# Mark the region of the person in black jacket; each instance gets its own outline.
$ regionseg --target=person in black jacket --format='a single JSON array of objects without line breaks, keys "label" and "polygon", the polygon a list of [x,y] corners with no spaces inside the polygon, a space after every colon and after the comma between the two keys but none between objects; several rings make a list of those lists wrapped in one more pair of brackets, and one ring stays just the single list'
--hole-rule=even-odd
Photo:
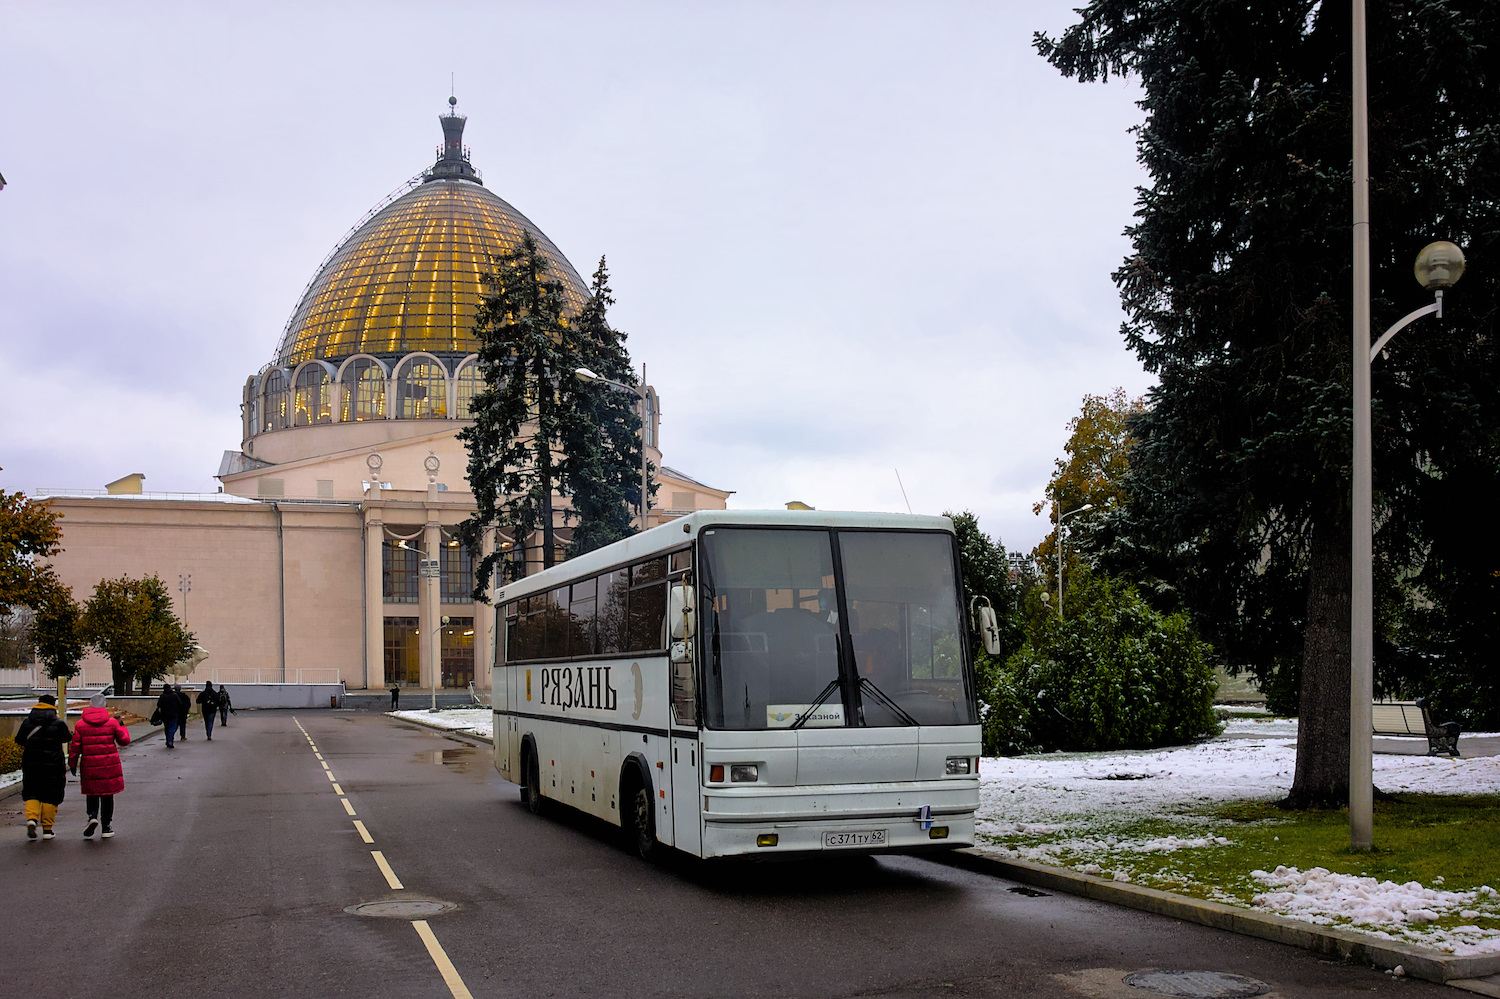
[{"label": "person in black jacket", "polygon": [[212,682],[208,680],[196,700],[205,725],[206,737],[209,742],[212,738],[212,733],[218,710],[218,694],[213,687]]},{"label": "person in black jacket", "polygon": [[167,749],[174,748],[174,735],[177,729],[179,718],[182,714],[182,705],[176,693],[170,685],[163,684],[157,703],[157,710],[164,728]]},{"label": "person in black jacket", "polygon": [[192,698],[182,690],[181,684],[176,684],[173,688],[179,701],[180,706],[179,733],[179,738],[182,742],[187,740],[187,722],[192,710]]},{"label": "person in black jacket", "polygon": [[227,687],[222,684],[217,692],[217,701],[220,717],[220,723],[222,727],[227,727],[227,721],[229,714],[233,711],[237,713],[233,708],[229,691]]},{"label": "person in black jacket", "polygon": [[65,792],[67,761],[63,746],[71,741],[71,734],[65,722],[57,715],[55,695],[42,695],[21,724],[13,740],[22,747],[23,794],[28,839],[36,840],[40,824],[42,840],[54,839],[53,825]]}]

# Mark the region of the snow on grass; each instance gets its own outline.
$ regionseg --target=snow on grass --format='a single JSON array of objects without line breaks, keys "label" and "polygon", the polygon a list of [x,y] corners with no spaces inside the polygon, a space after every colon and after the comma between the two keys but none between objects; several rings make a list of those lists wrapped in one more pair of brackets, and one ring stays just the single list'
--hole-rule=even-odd
[{"label": "snow on grass", "polygon": [[435,728],[460,732],[485,739],[492,738],[493,713],[487,708],[445,709],[434,712],[427,709],[387,712],[391,717],[412,721]]},{"label": "snow on grass", "polygon": [[1454,915],[1465,921],[1500,918],[1500,903],[1494,890],[1486,885],[1474,891],[1449,891],[1425,887],[1414,881],[1403,884],[1334,873],[1318,866],[1306,872],[1280,866],[1273,872],[1253,871],[1252,878],[1271,889],[1251,899],[1254,906],[1317,924],[1347,923],[1385,939],[1404,940],[1433,945],[1461,957],[1500,952],[1500,930],[1468,924],[1417,932],[1413,930]]},{"label": "snow on grass", "polygon": [[22,773],[19,769],[5,774],[0,774],[0,791],[22,781]]},{"label": "snow on grass", "polygon": [[[1292,784],[1296,754],[1296,720],[1231,718],[1223,735],[1206,743],[1149,751],[1047,754],[981,761],[981,800],[976,829],[982,846],[1011,857],[1060,866],[1125,882],[1148,874],[1160,887],[1178,886],[1229,904],[1246,906],[1250,891],[1240,898],[1226,885],[1203,884],[1170,868],[1141,861],[1188,851],[1210,851],[1234,846],[1234,832],[1208,815],[1218,805],[1240,801],[1273,801],[1283,796]],[[1273,873],[1241,871],[1237,876],[1255,886],[1251,906],[1299,919],[1360,929],[1389,939],[1423,943],[1458,954],[1500,953],[1500,897],[1487,887],[1457,892],[1349,875],[1279,866]],[[1500,795],[1500,757],[1456,758],[1377,754],[1374,759],[1375,784],[1385,791],[1441,795]]]}]

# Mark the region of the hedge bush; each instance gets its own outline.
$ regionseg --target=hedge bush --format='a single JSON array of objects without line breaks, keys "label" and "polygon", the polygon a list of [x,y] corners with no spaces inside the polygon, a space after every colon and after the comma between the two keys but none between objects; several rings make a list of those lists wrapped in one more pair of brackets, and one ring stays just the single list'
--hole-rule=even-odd
[{"label": "hedge bush", "polygon": [[7,737],[0,740],[0,774],[4,774],[21,769],[22,749],[13,739]]},{"label": "hedge bush", "polygon": [[1130,584],[1078,571],[1067,599],[1068,619],[1060,622],[1054,617],[1043,618],[1004,667],[981,677],[980,693],[985,702],[985,751],[1016,753],[1031,749],[1092,751],[1180,744],[1217,735],[1222,727],[1212,708],[1217,686],[1210,661],[1211,648],[1195,635],[1183,614],[1163,615],[1149,607]]}]

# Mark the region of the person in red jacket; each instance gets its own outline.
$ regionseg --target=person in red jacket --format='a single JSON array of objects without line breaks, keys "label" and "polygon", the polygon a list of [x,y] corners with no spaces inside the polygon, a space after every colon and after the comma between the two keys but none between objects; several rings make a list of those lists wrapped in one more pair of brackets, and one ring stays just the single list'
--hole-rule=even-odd
[{"label": "person in red jacket", "polygon": [[94,695],[75,727],[69,751],[69,767],[75,775],[81,774],[81,789],[86,797],[87,821],[83,836],[90,839],[102,823],[102,838],[112,838],[113,797],[124,788],[123,770],[118,747],[130,744],[130,736],[123,724],[108,712],[103,692]]}]

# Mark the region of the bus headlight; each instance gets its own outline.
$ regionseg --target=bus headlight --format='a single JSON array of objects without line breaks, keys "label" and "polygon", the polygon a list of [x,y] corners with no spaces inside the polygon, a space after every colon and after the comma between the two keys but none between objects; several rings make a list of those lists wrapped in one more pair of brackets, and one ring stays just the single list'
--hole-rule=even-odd
[{"label": "bus headlight", "polygon": [[972,767],[971,758],[967,757],[948,757],[946,763],[946,775],[967,775],[972,773]]},{"label": "bus headlight", "polygon": [[758,766],[751,764],[738,764],[730,766],[730,782],[758,782]]}]

